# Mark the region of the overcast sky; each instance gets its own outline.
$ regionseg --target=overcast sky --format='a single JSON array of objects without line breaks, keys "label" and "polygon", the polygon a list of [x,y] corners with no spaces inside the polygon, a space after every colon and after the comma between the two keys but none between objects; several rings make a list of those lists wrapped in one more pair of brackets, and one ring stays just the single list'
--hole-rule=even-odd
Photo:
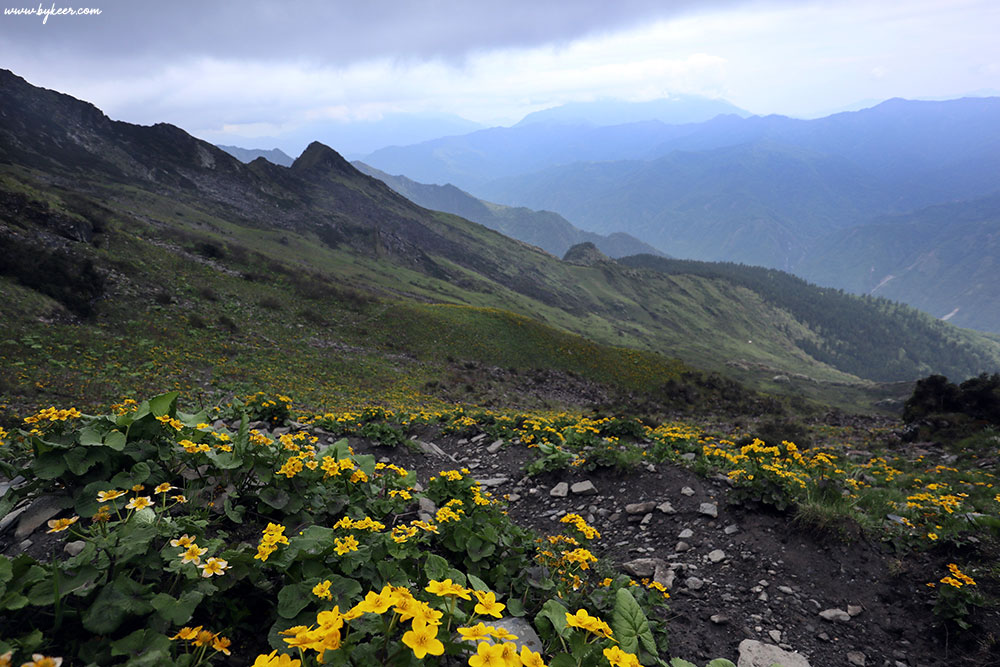
[{"label": "overcast sky", "polygon": [[[939,98],[1000,89],[1000,3],[996,0],[773,0],[769,2],[745,0],[350,0],[239,0],[74,0],[54,7],[96,7],[102,14],[94,16],[8,16],[0,15],[0,65],[36,84],[91,101],[115,119],[144,124],[165,121],[222,144],[226,137],[282,136],[313,123],[367,120],[396,112],[448,112],[488,125],[511,124],[530,112],[565,102],[611,97],[642,101],[681,92],[723,98],[752,112],[815,116],[866,101],[892,97]],[[32,7],[30,0],[0,0],[0,8]]]}]

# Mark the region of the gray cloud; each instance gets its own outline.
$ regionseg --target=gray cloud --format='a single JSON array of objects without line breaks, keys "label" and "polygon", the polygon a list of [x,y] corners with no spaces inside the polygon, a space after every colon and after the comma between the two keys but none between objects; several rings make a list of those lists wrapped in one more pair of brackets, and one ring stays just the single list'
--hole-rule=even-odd
[{"label": "gray cloud", "polygon": [[[71,54],[89,59],[156,59],[206,56],[229,59],[305,59],[321,64],[340,64],[378,57],[459,59],[472,51],[506,47],[523,47],[570,40],[594,32],[618,29],[689,12],[747,4],[747,0],[569,0],[507,0],[499,3],[470,0],[334,0],[330,1],[224,0],[204,2],[180,2],[169,0],[57,0],[56,7],[95,6],[103,11],[97,17],[51,16],[44,26],[38,17],[0,17],[0,54],[9,49],[34,49],[52,56]],[[31,0],[3,0],[3,7],[32,6]]]}]

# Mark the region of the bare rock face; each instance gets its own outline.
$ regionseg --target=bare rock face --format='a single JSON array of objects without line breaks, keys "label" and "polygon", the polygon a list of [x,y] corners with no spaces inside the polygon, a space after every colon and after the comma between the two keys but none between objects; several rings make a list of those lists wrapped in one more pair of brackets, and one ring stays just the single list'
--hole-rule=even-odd
[{"label": "bare rock face", "polygon": [[767,644],[754,640],[746,639],[739,644],[739,656],[737,667],[770,667],[776,663],[784,667],[810,667],[809,662],[800,654],[784,650],[775,645]]}]

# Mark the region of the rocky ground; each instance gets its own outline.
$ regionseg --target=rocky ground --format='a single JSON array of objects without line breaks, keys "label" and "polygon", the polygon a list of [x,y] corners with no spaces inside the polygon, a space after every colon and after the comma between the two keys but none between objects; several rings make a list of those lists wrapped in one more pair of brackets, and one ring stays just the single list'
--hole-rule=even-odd
[{"label": "rocky ground", "polygon": [[[468,437],[444,436],[429,430],[415,439],[412,447],[387,448],[356,438],[351,443],[358,453],[371,453],[414,470],[422,484],[442,470],[466,466],[486,489],[509,498],[509,515],[517,522],[547,535],[561,532],[560,516],[571,512],[580,514],[603,534],[590,549],[637,578],[650,577],[668,586],[671,597],[669,614],[670,654],[703,664],[716,656],[739,661],[739,667],[769,667],[775,661],[786,667],[868,666],[915,667],[1000,665],[1000,614],[993,610],[981,611],[975,619],[979,626],[959,637],[948,633],[931,611],[932,597],[925,583],[939,580],[947,562],[973,557],[974,542],[960,555],[944,549],[921,553],[893,552],[890,545],[870,541],[859,535],[821,533],[773,509],[738,504],[725,478],[705,479],[684,465],[646,464],[630,472],[563,470],[527,478],[522,470],[532,459],[532,450],[518,444],[494,441],[484,433]],[[39,504],[0,522],[0,550],[9,555],[26,551],[39,558],[48,557],[62,540],[43,531],[44,521],[58,511]],[[326,441],[334,437],[314,429]]]}]

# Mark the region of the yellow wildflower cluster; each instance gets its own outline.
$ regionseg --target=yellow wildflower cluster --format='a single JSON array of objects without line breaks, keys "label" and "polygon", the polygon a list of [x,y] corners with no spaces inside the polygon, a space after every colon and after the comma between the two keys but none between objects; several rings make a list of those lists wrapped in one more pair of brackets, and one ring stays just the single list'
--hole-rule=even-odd
[{"label": "yellow wildflower cluster", "polygon": [[48,422],[65,421],[72,418],[78,418],[82,416],[81,412],[75,408],[63,409],[57,409],[54,407],[50,407],[41,410],[35,414],[28,417],[24,418],[24,423],[31,425],[38,424],[42,422]]},{"label": "yellow wildflower cluster", "polygon": [[177,431],[184,429],[184,424],[180,421],[167,415],[162,415],[157,417],[156,416],[156,420],[165,425],[171,427]]},{"label": "yellow wildflower cluster", "polygon": [[134,400],[130,398],[127,398],[118,403],[111,405],[111,410],[118,415],[123,415],[135,411],[138,407],[138,403]]},{"label": "yellow wildflower cluster", "polygon": [[386,525],[367,516],[360,520],[353,520],[348,517],[344,517],[337,521],[333,526],[334,529],[343,529],[366,530],[372,532],[379,532],[385,530]]},{"label": "yellow wildflower cluster", "polygon": [[604,621],[598,617],[591,616],[585,609],[580,609],[574,614],[566,613],[566,621],[568,626],[580,628],[598,636],[609,639],[613,639],[613,633],[609,625]]},{"label": "yellow wildflower cluster", "polygon": [[289,540],[284,534],[285,526],[268,522],[268,526],[262,531],[263,535],[257,548],[257,554],[253,557],[265,562],[272,553],[277,550],[279,544],[289,545]]},{"label": "yellow wildflower cluster", "polygon": [[210,646],[214,651],[222,653],[226,655],[231,655],[230,647],[232,642],[227,638],[217,633],[213,633],[203,629],[203,626],[191,627],[185,626],[173,636],[169,638],[172,640],[181,640],[186,641],[196,647]]},{"label": "yellow wildflower cluster", "polygon": [[270,446],[274,444],[273,440],[256,429],[251,429],[249,432],[248,437],[250,444],[258,446]]},{"label": "yellow wildflower cluster", "polygon": [[972,578],[961,571],[955,563],[949,563],[947,567],[951,573],[951,575],[943,577],[940,581],[953,587],[959,589],[966,585],[973,586],[977,584]]},{"label": "yellow wildflower cluster", "polygon": [[565,515],[560,519],[560,523],[571,524],[587,539],[601,539],[601,534],[596,529],[588,524],[580,515],[571,513]]}]

